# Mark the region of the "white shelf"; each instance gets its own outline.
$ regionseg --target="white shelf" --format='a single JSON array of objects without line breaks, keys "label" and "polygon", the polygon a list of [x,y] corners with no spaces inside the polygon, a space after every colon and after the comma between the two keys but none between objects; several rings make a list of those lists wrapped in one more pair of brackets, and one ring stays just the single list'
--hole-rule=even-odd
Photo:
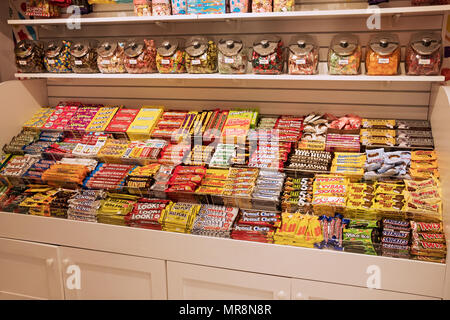
[{"label": "white shelf", "polygon": [[149,74],[104,74],[98,73],[94,74],[54,73],[15,73],[16,78],[36,78],[59,79],[147,79],[151,79],[155,80],[170,79],[201,80],[229,80],[233,81],[240,80],[251,80],[272,81],[281,80],[298,81],[302,80],[313,81],[373,81],[377,82],[381,81],[410,82],[441,82],[445,81],[445,77],[440,75],[436,76],[409,76],[405,75],[387,76],[353,75],[330,75],[321,73],[316,75],[291,75],[287,74],[275,75],[246,74],[232,75],[215,73],[211,74],[161,74],[157,73]]},{"label": "white shelf", "polygon": [[[367,269],[370,265],[379,267],[381,274],[381,289],[442,298],[446,265],[411,260],[307,248],[210,237],[111,225],[76,221],[54,218],[0,212],[0,237],[102,251],[173,261],[266,274],[344,284],[362,287],[366,287],[368,276]],[[398,272],[405,269],[409,272]]]},{"label": "white shelf", "polygon": [[151,17],[126,16],[104,17],[83,17],[76,20],[70,18],[36,19],[23,20],[25,19],[8,20],[8,24],[13,25],[63,25],[69,23],[78,22],[82,24],[133,24],[163,22],[174,22],[179,21],[183,22],[194,21],[217,21],[240,20],[289,20],[305,18],[311,19],[314,18],[324,19],[332,17],[347,17],[368,16],[377,13],[384,15],[413,15],[442,13],[450,10],[450,5],[440,5],[436,6],[423,6],[382,8],[378,10],[369,8],[365,9],[331,10],[316,10],[287,12],[283,13],[279,12],[259,13],[236,13],[222,14],[200,15],[179,15]]}]

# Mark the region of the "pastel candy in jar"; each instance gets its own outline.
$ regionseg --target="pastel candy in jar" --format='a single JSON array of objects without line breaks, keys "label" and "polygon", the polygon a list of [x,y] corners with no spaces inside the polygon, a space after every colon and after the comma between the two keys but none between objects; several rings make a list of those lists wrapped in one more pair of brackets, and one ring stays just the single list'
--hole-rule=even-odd
[{"label": "pastel candy in jar", "polygon": [[102,42],[97,50],[98,55],[97,62],[98,67],[101,73],[126,73],[126,69],[124,63],[124,41],[113,41],[107,40]]},{"label": "pastel candy in jar", "polygon": [[218,44],[218,63],[219,73],[228,74],[242,74],[246,73],[248,61],[247,51],[242,41],[238,39],[221,39]]},{"label": "pastel candy in jar", "polygon": [[318,73],[319,56],[319,52],[318,47],[314,38],[310,36],[306,35],[301,35],[293,38],[290,43],[288,49],[288,70],[289,74],[302,75],[312,75]]}]

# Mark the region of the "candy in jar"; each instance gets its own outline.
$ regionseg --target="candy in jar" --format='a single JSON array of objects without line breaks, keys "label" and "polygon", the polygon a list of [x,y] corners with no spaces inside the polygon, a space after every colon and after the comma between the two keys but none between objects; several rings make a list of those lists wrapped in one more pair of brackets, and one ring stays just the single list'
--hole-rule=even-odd
[{"label": "candy in jar", "polygon": [[98,55],[97,62],[98,67],[101,73],[126,73],[124,62],[124,41],[118,41],[120,42],[106,40],[100,44],[97,50]]},{"label": "candy in jar", "polygon": [[253,0],[252,3],[252,12],[257,13],[273,12],[272,11],[272,0]]},{"label": "candy in jar", "polygon": [[185,60],[185,52],[183,48],[181,39],[171,39],[169,40],[164,40],[158,45],[157,50],[156,63],[159,73],[186,73]]},{"label": "candy in jar", "polygon": [[17,68],[20,72],[27,73],[40,73],[46,71],[43,60],[44,60],[44,46],[42,42],[35,41],[29,40],[23,40],[16,44],[15,48],[16,64]]},{"label": "candy in jar", "polygon": [[95,73],[99,72],[97,65],[97,51],[98,41],[78,41],[73,44],[70,51],[71,57],[71,66],[72,70],[76,73]]},{"label": "candy in jar", "polygon": [[188,40],[186,48],[186,68],[189,73],[213,73],[217,72],[217,54],[217,46],[213,41],[209,41],[203,37],[193,37]]},{"label": "candy in jar", "polygon": [[221,39],[218,44],[218,49],[219,53],[218,58],[218,63],[219,73],[226,74],[242,74],[246,73],[248,61],[247,51],[243,44],[242,40],[232,39]]},{"label": "candy in jar", "polygon": [[277,37],[268,35],[261,38],[253,44],[252,64],[253,68],[253,73],[260,74],[281,74],[283,70],[283,45],[281,39]]},{"label": "candy in jar", "polygon": [[399,39],[397,35],[388,33],[381,33],[371,37],[366,53],[366,73],[369,75],[397,75],[401,55]]},{"label": "candy in jar", "polygon": [[318,73],[319,55],[319,49],[314,38],[310,36],[306,35],[302,35],[293,38],[288,48],[289,50],[288,55],[288,70],[289,74],[300,75],[312,75]]},{"label": "candy in jar", "polygon": [[273,0],[273,11],[276,12],[282,12],[295,11],[295,0]]},{"label": "candy in jar", "polygon": [[48,72],[55,73],[68,73],[72,72],[70,58],[70,50],[72,43],[71,41],[61,40],[63,41],[52,41],[48,42],[45,51],[44,63],[46,68]]},{"label": "candy in jar", "polygon": [[328,66],[330,74],[341,75],[354,75],[359,74],[360,70],[361,54],[361,48],[359,44],[358,38],[354,35],[350,34],[339,34],[333,37],[329,50],[328,55]]},{"label": "candy in jar", "polygon": [[442,42],[440,34],[429,32],[421,32],[412,35],[410,43],[406,50],[405,58],[406,68],[406,74],[411,75],[439,75],[442,61],[442,47],[441,49]]},{"label": "candy in jar", "polygon": [[134,8],[134,14],[137,16],[151,16],[152,14],[151,0],[133,0]]},{"label": "candy in jar", "polygon": [[230,0],[230,4],[229,2],[230,8],[230,12],[233,13],[246,13],[248,12],[248,8],[249,0]]},{"label": "candy in jar", "polygon": [[124,51],[125,55],[124,61],[125,67],[128,73],[136,74],[139,73],[153,73],[157,71],[156,64],[156,50],[154,40],[131,40],[126,43]]},{"label": "candy in jar", "polygon": [[172,14],[175,15],[182,15],[187,14],[187,0],[171,0],[172,8]]},{"label": "candy in jar", "polygon": [[152,15],[155,16],[162,16],[171,15],[171,0],[152,0]]}]

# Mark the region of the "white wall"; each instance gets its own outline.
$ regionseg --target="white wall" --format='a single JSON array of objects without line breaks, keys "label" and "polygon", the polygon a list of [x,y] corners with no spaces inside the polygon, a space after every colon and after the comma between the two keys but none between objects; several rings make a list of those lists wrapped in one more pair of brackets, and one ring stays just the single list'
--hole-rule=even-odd
[{"label": "white wall", "polygon": [[14,79],[15,66],[14,63],[12,32],[11,26],[7,25],[7,21],[9,14],[9,8],[8,1],[4,0],[0,0],[0,82]]}]

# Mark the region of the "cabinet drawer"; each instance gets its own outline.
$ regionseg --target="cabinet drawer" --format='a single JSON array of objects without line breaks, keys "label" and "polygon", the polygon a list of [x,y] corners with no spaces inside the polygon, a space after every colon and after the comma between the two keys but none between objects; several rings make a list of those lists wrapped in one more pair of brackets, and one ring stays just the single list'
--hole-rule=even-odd
[{"label": "cabinet drawer", "polygon": [[290,299],[290,279],[286,278],[238,271],[173,262],[167,261],[168,285],[168,295],[169,299],[190,299],[194,300],[199,299],[215,300],[236,299],[259,300],[286,299]]},{"label": "cabinet drawer", "polygon": [[58,247],[50,245],[0,238],[0,299],[64,299],[60,265],[59,264]]},{"label": "cabinet drawer", "polygon": [[154,259],[87,250],[62,247],[61,249],[62,265],[64,269],[64,287],[66,299],[158,299],[160,300],[167,299],[166,276],[166,270],[165,261]]},{"label": "cabinet drawer", "polygon": [[292,279],[292,299],[303,300],[303,299],[310,300],[335,299],[346,300],[374,300],[378,299],[387,300],[413,300],[418,299],[422,300],[425,299],[440,300],[437,298],[423,296],[389,291],[372,289],[360,287],[344,285],[315,281]]}]

